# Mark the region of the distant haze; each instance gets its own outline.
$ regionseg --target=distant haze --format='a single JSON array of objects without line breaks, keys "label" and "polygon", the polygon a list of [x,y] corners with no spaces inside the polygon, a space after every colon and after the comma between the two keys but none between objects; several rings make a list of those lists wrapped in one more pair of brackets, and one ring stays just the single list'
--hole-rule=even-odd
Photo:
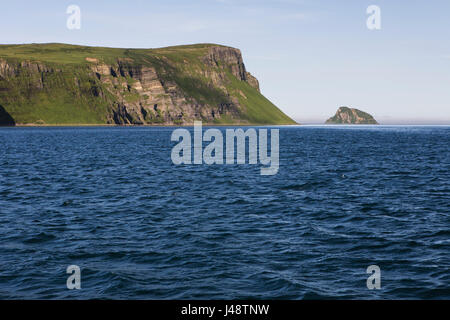
[{"label": "distant haze", "polygon": [[[378,117],[380,118],[374,117],[380,125],[396,125],[394,124],[404,125],[450,125],[450,120],[444,119],[428,119],[426,118],[422,119],[406,118],[408,117],[398,119],[393,117]],[[325,124],[323,123],[335,113],[329,115],[329,117],[323,118],[314,118],[296,117],[292,119],[301,124]]]},{"label": "distant haze", "polygon": [[[17,0],[3,3],[2,11],[0,43],[58,42],[100,46],[150,48],[193,43],[216,43],[241,48],[247,69],[260,80],[262,93],[292,118],[302,123],[322,123],[334,114],[339,106],[358,108],[371,114],[382,124],[403,123],[450,124],[450,19],[450,0],[425,1],[391,0],[353,0],[343,1],[321,0],[224,0],[109,1],[105,0],[47,1],[32,2]],[[68,30],[66,8],[75,3],[82,9],[81,30]],[[368,30],[366,8],[374,3],[381,8],[381,30]]]}]

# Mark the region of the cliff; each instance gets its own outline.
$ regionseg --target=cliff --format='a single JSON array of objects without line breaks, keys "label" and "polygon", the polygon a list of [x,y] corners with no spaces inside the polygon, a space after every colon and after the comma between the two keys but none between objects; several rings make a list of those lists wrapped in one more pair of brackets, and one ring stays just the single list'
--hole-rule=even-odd
[{"label": "cliff", "polygon": [[153,49],[126,49],[78,46],[62,44],[31,44],[27,45],[0,45],[0,123],[4,125],[28,124],[191,124],[197,119],[212,124],[291,124],[295,123],[260,93],[258,80],[246,70],[240,50],[234,48],[211,44],[204,44]]},{"label": "cliff", "polygon": [[335,115],[327,120],[325,124],[378,124],[376,120],[369,114],[360,110],[352,108],[344,107],[340,107],[337,111]]}]

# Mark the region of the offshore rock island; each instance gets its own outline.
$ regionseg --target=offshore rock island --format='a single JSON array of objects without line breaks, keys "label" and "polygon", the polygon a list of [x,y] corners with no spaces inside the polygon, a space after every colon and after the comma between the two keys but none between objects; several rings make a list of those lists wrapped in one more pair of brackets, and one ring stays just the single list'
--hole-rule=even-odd
[{"label": "offshore rock island", "polygon": [[74,125],[78,124],[157,125],[177,125],[192,124],[194,120],[200,120],[207,124],[296,124],[292,120],[260,93],[258,80],[247,71],[239,49],[213,44],[204,44],[180,46],[157,49],[128,49],[80,46],[64,44],[27,44],[23,45],[0,45],[0,125]]},{"label": "offshore rock island", "polygon": [[328,124],[378,124],[378,122],[374,119],[372,115],[360,110],[343,106],[339,108],[334,116],[328,119],[325,123]]}]

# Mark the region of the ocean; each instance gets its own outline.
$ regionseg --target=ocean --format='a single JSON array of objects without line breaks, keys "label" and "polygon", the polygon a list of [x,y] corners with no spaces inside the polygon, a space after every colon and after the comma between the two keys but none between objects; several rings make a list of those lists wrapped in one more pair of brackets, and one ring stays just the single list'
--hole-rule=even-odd
[{"label": "ocean", "polygon": [[[171,141],[172,127],[30,127],[0,128],[0,299],[450,299],[450,126],[293,126],[279,128],[279,169],[276,175],[260,175],[260,165],[174,165],[171,159],[171,151],[175,143]],[[68,290],[66,268],[71,265],[80,266],[81,289]],[[379,267],[380,288],[369,289],[367,268],[374,265]]]}]

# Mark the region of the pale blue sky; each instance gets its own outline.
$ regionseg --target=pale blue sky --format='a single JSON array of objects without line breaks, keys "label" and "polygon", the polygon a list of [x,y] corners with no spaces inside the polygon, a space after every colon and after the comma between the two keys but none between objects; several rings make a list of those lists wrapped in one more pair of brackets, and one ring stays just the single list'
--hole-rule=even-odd
[{"label": "pale blue sky", "polygon": [[[23,0],[1,1],[2,17],[0,21],[0,43],[59,42],[103,46],[148,48],[191,43],[217,43],[240,48],[248,70],[260,80],[262,92],[286,113],[302,123],[320,123],[333,114],[339,106],[344,105],[360,108],[374,115],[376,119],[384,123],[407,122],[433,122],[450,123],[450,1],[446,0],[270,0],[236,0],[92,1],[37,1],[32,3]],[[373,3],[381,8],[382,30],[371,31],[366,28],[366,8]],[[68,30],[66,8],[71,4],[79,5],[82,13],[82,30]]]}]

